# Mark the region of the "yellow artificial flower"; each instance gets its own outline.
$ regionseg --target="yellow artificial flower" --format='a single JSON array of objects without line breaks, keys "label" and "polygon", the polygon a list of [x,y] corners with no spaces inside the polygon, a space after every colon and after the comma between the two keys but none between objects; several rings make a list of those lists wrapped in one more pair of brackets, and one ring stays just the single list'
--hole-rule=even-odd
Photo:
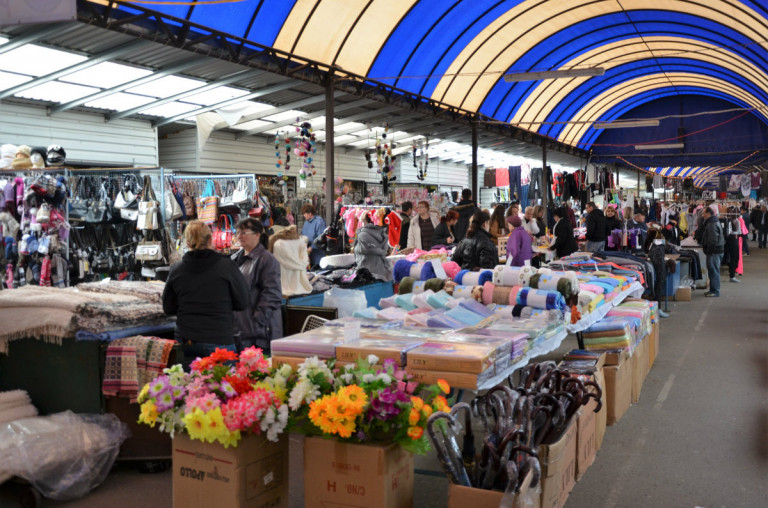
[{"label": "yellow artificial flower", "polygon": [[338,390],[338,397],[340,401],[346,405],[351,406],[359,414],[366,405],[368,401],[368,396],[365,392],[364,389],[357,385],[349,385]]},{"label": "yellow artificial flower", "polygon": [[450,386],[448,382],[442,379],[437,379],[437,384],[440,389],[443,393],[448,394],[450,391]]},{"label": "yellow artificial flower", "polygon": [[206,440],[211,443],[219,439],[223,435],[229,433],[229,431],[224,422],[220,407],[217,407],[212,410],[207,412],[206,415],[208,417],[207,426],[205,430],[206,434]]},{"label": "yellow artificial flower", "polygon": [[421,410],[424,405],[424,400],[417,396],[411,396],[410,400],[415,410]]},{"label": "yellow artificial flower", "polygon": [[340,437],[345,438],[349,438],[356,429],[355,420],[351,418],[341,418],[335,422],[335,431]]},{"label": "yellow artificial flower", "polygon": [[421,410],[424,415],[424,416],[428,418],[433,412],[433,410],[431,406],[425,404],[422,408]]},{"label": "yellow artificial flower", "polygon": [[446,412],[450,411],[450,407],[448,406],[447,401],[444,396],[438,394],[434,399],[432,404],[435,410],[440,411]]},{"label": "yellow artificial flower", "polygon": [[[156,405],[151,401],[145,401],[141,406],[141,412],[139,418],[139,423],[144,423],[154,427],[158,416]],[[147,384],[145,388],[148,386]]]},{"label": "yellow artificial flower", "polygon": [[208,415],[197,407],[193,411],[185,415],[182,420],[191,439],[197,439],[195,440],[205,441],[207,436],[207,430],[209,426],[209,419]]},{"label": "yellow artificial flower", "polygon": [[138,402],[141,403],[145,402],[150,386],[149,382],[143,386],[143,387],[139,393],[137,399]]},{"label": "yellow artificial flower", "polygon": [[230,446],[236,448],[241,438],[240,430],[230,431],[225,428],[227,432],[222,434],[218,437],[218,441],[226,448]]},{"label": "yellow artificial flower", "polygon": [[412,409],[409,414],[409,424],[412,426],[416,425],[419,421],[421,417],[421,413],[417,410],[416,409]]}]

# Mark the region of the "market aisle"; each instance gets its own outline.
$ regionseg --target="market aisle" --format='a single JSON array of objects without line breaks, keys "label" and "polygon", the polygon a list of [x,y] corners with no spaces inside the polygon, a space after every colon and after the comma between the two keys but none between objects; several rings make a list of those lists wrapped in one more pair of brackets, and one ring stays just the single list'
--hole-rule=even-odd
[{"label": "market aisle", "polygon": [[593,465],[572,492],[566,508],[593,507],[750,507],[765,506],[768,498],[768,321],[768,250],[758,250],[755,243],[751,257],[745,257],[745,274],[741,284],[728,283],[727,269],[723,269],[721,298],[704,298],[704,290],[693,291],[693,302],[670,303],[673,317],[661,321],[660,353],[644,384],[639,404],[632,406],[618,424],[608,427],[604,442]]}]

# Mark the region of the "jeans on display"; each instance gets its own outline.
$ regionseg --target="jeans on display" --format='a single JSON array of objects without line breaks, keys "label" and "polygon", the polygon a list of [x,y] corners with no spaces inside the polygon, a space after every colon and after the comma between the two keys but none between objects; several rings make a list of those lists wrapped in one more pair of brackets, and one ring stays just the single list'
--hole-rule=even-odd
[{"label": "jeans on display", "polygon": [[542,184],[541,180],[542,172],[541,168],[531,168],[530,179],[529,197],[531,200],[535,200],[543,198],[542,189]]},{"label": "jeans on display", "polygon": [[709,291],[717,295],[720,295],[720,270],[723,254],[709,254],[706,256],[709,281]]},{"label": "jeans on display", "polygon": [[733,279],[736,275],[736,270],[738,266],[739,258],[739,246],[738,241],[739,237],[736,235],[726,235],[726,249],[728,257],[729,277]]},{"label": "jeans on display", "polygon": [[181,363],[185,371],[189,372],[189,366],[196,358],[208,356],[214,352],[216,348],[223,349],[236,352],[236,346],[233,344],[226,345],[194,342],[192,341],[182,341],[182,350],[184,359]]},{"label": "jeans on display", "polygon": [[530,185],[522,185],[521,188],[520,196],[520,200],[522,211],[524,211],[525,207],[529,205],[528,199],[529,189]]},{"label": "jeans on display", "polygon": [[766,244],[768,239],[768,230],[758,230],[758,243],[760,248],[766,248]]},{"label": "jeans on display", "polygon": [[605,241],[588,241],[587,240],[586,245],[587,252],[600,252],[604,251],[605,247]]},{"label": "jeans on display", "polygon": [[509,178],[510,200],[513,196],[517,192],[517,199],[520,199],[521,191],[521,166],[509,166],[508,169],[509,174]]}]

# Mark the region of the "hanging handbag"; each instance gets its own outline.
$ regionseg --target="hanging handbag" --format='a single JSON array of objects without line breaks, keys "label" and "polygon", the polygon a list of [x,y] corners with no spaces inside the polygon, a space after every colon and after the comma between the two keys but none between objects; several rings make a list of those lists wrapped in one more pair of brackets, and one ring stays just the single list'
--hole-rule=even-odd
[{"label": "hanging handbag", "polygon": [[207,224],[212,224],[217,221],[218,213],[218,197],[215,193],[213,181],[207,179],[205,189],[202,195],[197,201],[197,214],[199,220]]},{"label": "hanging handbag", "polygon": [[219,204],[219,208],[236,207],[233,196],[236,189],[234,182],[227,182],[226,190],[220,200]]},{"label": "hanging handbag", "polygon": [[49,223],[51,218],[50,208],[47,203],[42,203],[38,209],[36,216],[37,223],[45,224]]},{"label": "hanging handbag", "polygon": [[160,261],[163,259],[162,250],[162,245],[160,241],[146,240],[142,240],[137,246],[135,252],[135,259],[138,261],[143,263]]},{"label": "hanging handbag", "polygon": [[142,190],[142,196],[139,202],[137,221],[137,229],[146,230],[155,230],[159,228],[159,203],[156,198],[152,185],[150,176],[144,175],[144,184]]},{"label": "hanging handbag", "polygon": [[102,181],[98,194],[98,199],[91,200],[88,206],[88,209],[84,218],[85,222],[99,224],[111,220],[112,216],[111,212],[112,206],[106,187],[106,181]]},{"label": "hanging handbag", "polygon": [[87,191],[85,177],[76,177],[72,179],[72,184],[71,188],[72,192],[72,198],[68,201],[69,211],[69,221],[84,221],[86,215],[88,211],[88,203],[85,197]]},{"label": "hanging handbag", "polygon": [[183,183],[183,203],[185,215],[190,219],[196,217],[196,191],[194,183],[189,181]]},{"label": "hanging handbag", "polygon": [[248,190],[248,184],[246,178],[240,178],[234,191],[232,196],[232,200],[235,205],[248,205],[251,201],[250,196]]},{"label": "hanging handbag", "polygon": [[213,232],[213,245],[216,250],[223,250],[231,248],[235,232],[232,219],[229,215],[221,215],[216,225],[216,231]]},{"label": "hanging handbag", "polygon": [[128,174],[124,176],[124,183],[120,191],[115,198],[114,207],[121,210],[125,208],[138,208],[137,201],[136,190],[137,184],[135,175]]},{"label": "hanging handbag", "polygon": [[184,215],[182,210],[173,193],[172,187],[167,180],[165,185],[164,206],[164,214],[165,220],[176,220],[180,218]]}]

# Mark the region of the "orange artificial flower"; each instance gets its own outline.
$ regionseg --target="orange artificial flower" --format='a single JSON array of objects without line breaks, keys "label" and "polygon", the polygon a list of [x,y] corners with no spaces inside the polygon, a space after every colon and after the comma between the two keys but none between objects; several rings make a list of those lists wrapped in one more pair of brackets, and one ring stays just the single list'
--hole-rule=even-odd
[{"label": "orange artificial flower", "polygon": [[424,416],[428,418],[433,412],[433,411],[432,407],[428,405],[424,405],[421,410],[424,415]]},{"label": "orange artificial flower", "polygon": [[414,409],[419,410],[421,410],[424,405],[424,402],[420,397],[416,396],[411,396],[411,398],[410,399]]},{"label": "orange artificial flower", "polygon": [[450,408],[445,397],[441,395],[437,395],[433,401],[433,406],[437,411],[441,411],[446,412],[450,411]]},{"label": "orange artificial flower", "polygon": [[450,391],[450,386],[448,382],[442,379],[437,379],[437,384],[440,389],[443,393],[448,394]]},{"label": "orange artificial flower", "polygon": [[356,385],[349,385],[338,390],[338,397],[341,402],[351,407],[359,413],[364,408],[368,401],[368,396],[360,386]]},{"label": "orange artificial flower", "polygon": [[419,421],[421,417],[421,415],[419,411],[415,409],[410,410],[409,419],[409,424],[412,426],[416,425]]},{"label": "orange artificial flower", "polygon": [[215,364],[209,356],[204,358],[199,358],[193,361],[190,366],[190,369],[198,372],[202,372],[211,369]]},{"label": "orange artificial flower", "polygon": [[407,435],[413,440],[417,440],[421,438],[423,434],[424,430],[422,427],[414,426],[408,428]]},{"label": "orange artificial flower", "polygon": [[214,352],[209,356],[211,360],[215,363],[222,363],[226,361],[236,361],[238,357],[237,353],[226,349],[216,348]]}]

